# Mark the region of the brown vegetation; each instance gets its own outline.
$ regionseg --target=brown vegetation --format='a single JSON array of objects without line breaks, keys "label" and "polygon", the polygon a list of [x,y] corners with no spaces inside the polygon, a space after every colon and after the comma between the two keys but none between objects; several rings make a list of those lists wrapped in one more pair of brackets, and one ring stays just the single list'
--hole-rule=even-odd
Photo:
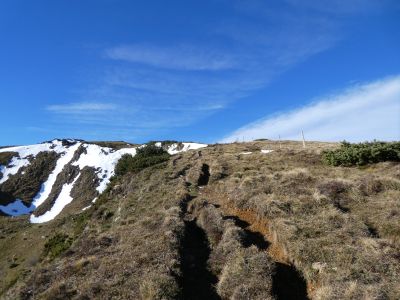
[{"label": "brown vegetation", "polygon": [[[321,152],[326,149],[334,149],[338,145],[323,143],[308,143],[305,150],[297,142],[260,142],[218,145],[173,156],[168,162],[146,168],[136,173],[129,173],[114,180],[106,192],[100,195],[95,205],[84,212],[72,209],[53,221],[42,225],[29,225],[25,218],[10,219],[0,218],[1,239],[0,246],[3,256],[0,260],[2,298],[43,299],[69,298],[74,299],[205,299],[331,299],[400,299],[400,271],[400,163],[387,162],[359,167],[332,167],[321,164]],[[51,260],[43,257],[45,244],[58,234],[70,238],[70,243]],[[29,262],[29,246],[39,260]],[[272,153],[262,154],[260,149],[273,149]],[[24,232],[29,235],[24,241]],[[253,152],[242,156],[242,152]],[[17,251],[18,246],[25,250]]]}]

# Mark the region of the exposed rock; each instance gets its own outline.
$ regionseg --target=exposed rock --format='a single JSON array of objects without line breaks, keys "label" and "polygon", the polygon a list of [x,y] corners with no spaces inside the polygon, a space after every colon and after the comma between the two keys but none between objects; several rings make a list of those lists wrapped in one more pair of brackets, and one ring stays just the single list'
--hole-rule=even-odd
[{"label": "exposed rock", "polygon": [[59,154],[52,151],[50,152],[40,152],[31,162],[31,164],[20,169],[17,174],[11,175],[7,181],[0,185],[0,204],[7,204],[18,198],[27,204],[30,204],[35,196],[40,190],[41,186],[47,179],[49,175],[55,167]]},{"label": "exposed rock", "polygon": [[95,169],[91,167],[86,167],[81,170],[79,177],[75,183],[73,188],[71,192],[71,196],[74,200],[75,204],[79,203],[82,208],[87,206],[91,204],[93,200],[97,197],[99,193],[96,189],[99,183],[99,180],[95,172]]}]

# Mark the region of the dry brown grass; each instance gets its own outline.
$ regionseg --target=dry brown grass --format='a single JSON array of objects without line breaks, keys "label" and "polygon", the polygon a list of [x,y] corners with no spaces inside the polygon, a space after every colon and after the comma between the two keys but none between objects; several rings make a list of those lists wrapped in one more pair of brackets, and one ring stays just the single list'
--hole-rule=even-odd
[{"label": "dry brown grass", "polygon": [[[400,165],[396,163],[381,163],[360,168],[328,167],[320,163],[320,154],[324,149],[335,148],[338,144],[318,143],[307,143],[307,149],[303,150],[300,142],[261,142],[214,145],[200,151],[192,151],[171,157],[170,162],[162,168],[154,167],[118,179],[105,195],[99,197],[98,204],[88,211],[89,219],[74,241],[70,249],[52,262],[40,261],[30,266],[28,262],[28,247],[34,240],[24,241],[22,233],[27,232],[33,237],[47,236],[33,248],[36,254],[40,252],[46,239],[54,233],[63,232],[74,235],[74,222],[66,212],[63,218],[42,226],[29,225],[23,217],[10,223],[0,220],[4,239],[0,241],[0,247],[6,258],[0,260],[1,270],[8,281],[1,286],[9,291],[2,296],[11,300],[15,294],[27,299],[55,297],[60,294],[74,299],[175,299],[181,296],[182,259],[180,255],[185,227],[185,218],[195,218],[197,226],[203,229],[210,246],[209,269],[218,277],[217,293],[225,299],[270,299],[274,293],[274,279],[280,263],[292,264],[306,280],[310,298],[316,299],[400,299]],[[272,243],[266,250],[245,244],[249,231],[261,234]],[[7,270],[13,252],[24,258],[21,266]],[[209,181],[206,187],[198,188],[199,180],[204,174],[202,170],[205,164],[209,166]],[[228,216],[236,216],[250,225],[245,228],[240,228]],[[260,149],[273,149],[273,153],[261,154]],[[22,277],[25,268],[32,273]],[[254,152],[248,156],[239,154],[248,151]],[[16,252],[19,245],[26,247],[20,252]]]},{"label": "dry brown grass", "polygon": [[245,242],[247,233],[242,229],[238,227],[232,219],[224,217],[221,210],[216,206],[199,197],[191,203],[190,210],[193,215],[197,216],[197,223],[206,233],[210,243],[211,249],[211,254],[209,260],[209,267],[215,275],[219,277],[217,288],[218,295],[223,299],[273,299],[272,290],[272,276],[275,267],[273,262],[268,256],[266,252],[254,246],[247,247]]},{"label": "dry brown grass", "polygon": [[[86,228],[73,244],[70,249],[59,258],[52,262],[43,261],[26,280],[25,284],[9,291],[7,296],[16,295],[28,299],[35,297],[50,299],[57,293],[68,298],[124,299],[176,299],[180,292],[179,280],[180,272],[180,264],[179,249],[184,227],[179,205],[186,195],[183,179],[175,179],[174,185],[167,185],[167,175],[164,171],[156,172],[150,169],[132,177],[126,177],[116,184],[120,185],[118,196],[110,196],[114,189],[110,189],[103,203],[91,209],[91,217]],[[64,221],[69,223],[70,218]]]},{"label": "dry brown grass", "polygon": [[[226,201],[242,211],[251,211],[260,219],[266,219],[275,240],[283,247],[287,256],[303,274],[311,286],[316,286],[313,296],[317,298],[323,293],[328,293],[326,298],[376,298],[385,297],[396,300],[399,296],[399,252],[398,243],[400,222],[398,213],[400,194],[396,184],[399,165],[392,163],[384,163],[362,168],[336,168],[323,166],[319,161],[319,149],[302,151],[283,150],[270,153],[267,157],[260,154],[240,157],[232,157],[225,162],[234,166],[235,173],[215,187],[220,195],[226,194]],[[378,237],[371,235],[371,226],[377,233]]]},{"label": "dry brown grass", "polygon": [[222,271],[218,285],[217,290],[220,296],[224,299],[232,299],[236,300],[243,299],[275,299],[272,295],[272,279],[273,265],[269,258],[265,252],[261,252],[254,246],[244,249],[240,249],[230,256]]}]

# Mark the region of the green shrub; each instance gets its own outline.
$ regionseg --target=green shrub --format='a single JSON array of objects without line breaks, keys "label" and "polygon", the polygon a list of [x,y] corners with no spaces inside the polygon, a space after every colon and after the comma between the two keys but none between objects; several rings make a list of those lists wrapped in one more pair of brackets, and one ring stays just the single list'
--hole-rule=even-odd
[{"label": "green shrub", "polygon": [[151,141],[146,144],[151,145],[155,145],[157,143],[161,143],[161,146],[168,146],[173,144],[177,144],[181,143],[175,140],[165,140],[163,141]]},{"label": "green shrub", "polygon": [[89,213],[86,211],[78,215],[73,216],[72,219],[74,222],[73,226],[74,234],[77,236],[81,234],[85,228],[89,220]]},{"label": "green shrub", "polygon": [[115,172],[116,175],[119,176],[126,174],[128,172],[138,172],[143,169],[163,162],[168,160],[170,155],[163,149],[152,144],[149,144],[141,148],[138,148],[135,156],[128,154],[123,155],[116,165]]},{"label": "green shrub", "polygon": [[355,165],[360,166],[372,163],[376,163],[386,161],[400,161],[400,142],[381,142],[376,141],[372,142],[369,142],[354,144],[343,142],[340,148],[336,150],[325,151],[323,154],[323,160],[326,164],[336,166],[353,166]]},{"label": "green shrub", "polygon": [[48,257],[51,259],[53,259],[57,257],[71,246],[73,240],[66,234],[58,233],[55,235],[47,241],[44,247],[44,256]]}]

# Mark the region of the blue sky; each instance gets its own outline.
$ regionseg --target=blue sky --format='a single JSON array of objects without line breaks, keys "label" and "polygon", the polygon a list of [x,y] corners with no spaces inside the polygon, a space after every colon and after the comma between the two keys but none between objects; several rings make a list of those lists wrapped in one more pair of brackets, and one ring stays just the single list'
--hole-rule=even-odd
[{"label": "blue sky", "polygon": [[92,0],[38,1],[4,0],[0,2],[0,94],[1,112],[0,145],[28,144],[60,137],[70,137],[91,140],[123,140],[134,142],[170,139],[209,142],[264,138],[277,139],[279,135],[283,138],[298,139],[303,128],[307,139],[356,141],[369,139],[400,140],[400,2],[393,0],[291,0],[269,1],[250,0],[156,1]]}]

